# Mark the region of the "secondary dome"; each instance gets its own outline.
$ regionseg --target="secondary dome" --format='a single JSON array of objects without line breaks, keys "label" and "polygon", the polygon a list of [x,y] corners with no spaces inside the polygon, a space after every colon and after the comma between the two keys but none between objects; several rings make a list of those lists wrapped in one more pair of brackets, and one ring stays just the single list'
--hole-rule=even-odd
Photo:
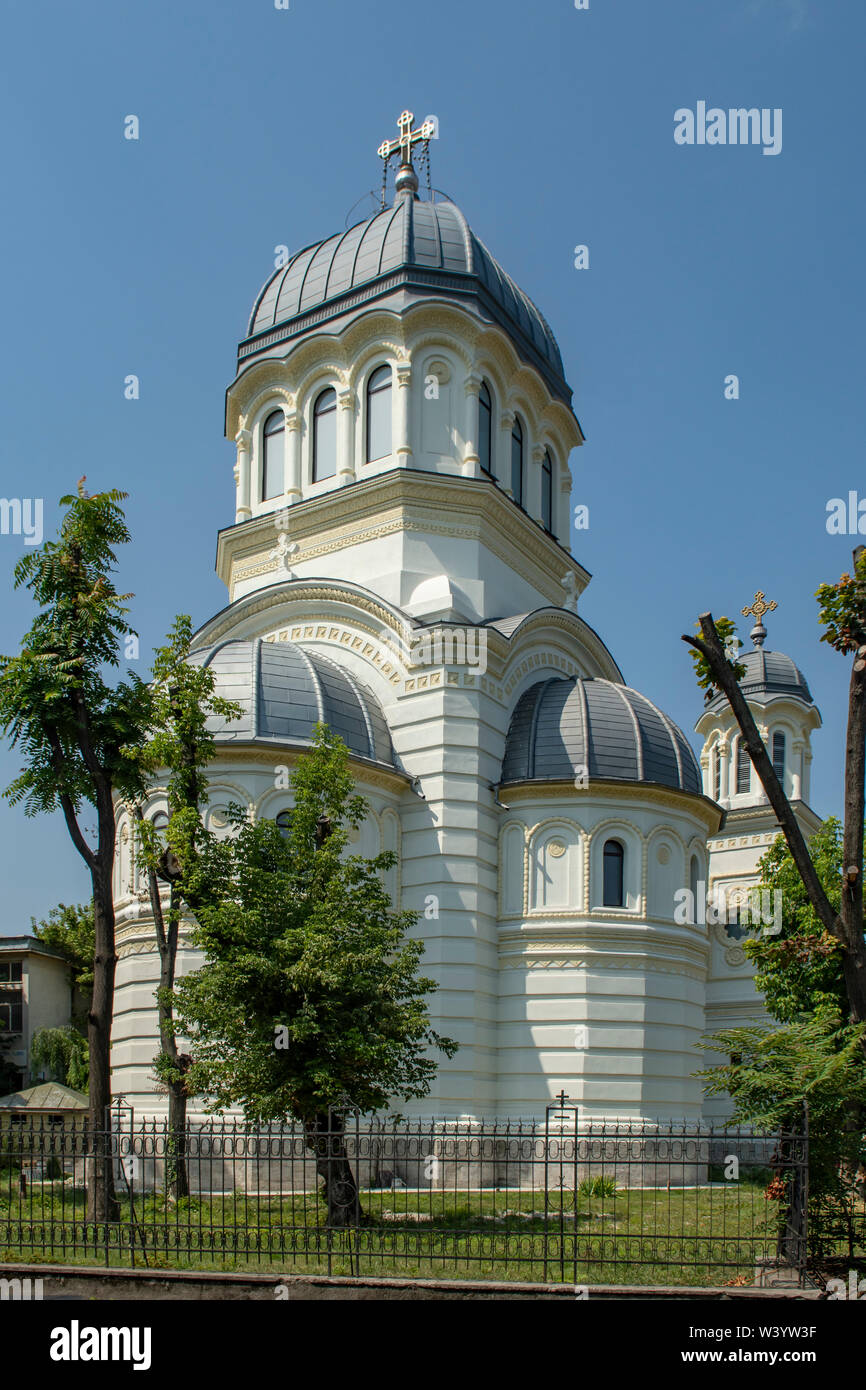
[{"label": "secondary dome", "polygon": [[631,688],[604,679],[575,677],[568,679],[554,678],[538,682],[523,694],[514,711],[507,737],[500,783],[573,779],[579,769],[585,768],[590,782],[595,779],[656,784],[698,794],[702,792],[702,781],[696,758],[683,732],[648,699]]},{"label": "secondary dome", "polygon": [[310,745],[313,726],[321,721],[344,740],[352,755],[393,767],[396,763],[387,724],[376,697],[339,666],[318,653],[312,654],[291,643],[274,643],[257,640],[229,640],[210,648],[191,652],[189,661],[210,668],[216,676],[216,695],[238,702],[244,712],[240,719],[229,724],[215,717],[208,722],[218,744],[293,743]]},{"label": "secondary dome", "polygon": [[[814,703],[805,677],[790,657],[785,654],[757,647],[739,655],[738,660],[747,669],[740,683],[741,689],[746,698],[763,705],[779,699],[795,699],[807,705]],[[727,706],[727,698],[719,692],[713,699],[707,702],[705,709],[713,712]]]},{"label": "secondary dome", "polygon": [[521,356],[542,373],[555,393],[569,404],[572,395],[564,379],[561,356],[553,333],[537,307],[507,274],[472,230],[458,207],[450,201],[430,202],[403,192],[393,205],[346,231],[302,249],[268,279],[254,304],[245,341],[239,346],[240,361],[313,328],[317,330],[331,318],[364,312],[372,300],[389,299],[397,309],[420,299],[459,299],[485,320],[496,322],[507,330]]}]

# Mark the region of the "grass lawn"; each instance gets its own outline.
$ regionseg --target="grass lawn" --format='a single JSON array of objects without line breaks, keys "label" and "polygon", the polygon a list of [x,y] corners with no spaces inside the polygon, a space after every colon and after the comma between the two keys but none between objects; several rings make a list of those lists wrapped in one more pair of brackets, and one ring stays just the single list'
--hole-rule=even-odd
[{"label": "grass lawn", "polygon": [[622,1189],[615,1195],[578,1194],[575,1212],[572,1191],[543,1193],[540,1189],[361,1191],[364,1221],[356,1230],[327,1231],[324,1205],[313,1193],[261,1194],[239,1191],[167,1202],[162,1193],[134,1193],[121,1199],[121,1220],[106,1227],[86,1222],[84,1191],[56,1181],[31,1184],[27,1196],[8,1191],[0,1195],[0,1261],[99,1264],[121,1267],[448,1278],[551,1282],[710,1285],[753,1281],[756,1261],[774,1257],[780,1204],[766,1198],[763,1184],[728,1183],[683,1189]]}]

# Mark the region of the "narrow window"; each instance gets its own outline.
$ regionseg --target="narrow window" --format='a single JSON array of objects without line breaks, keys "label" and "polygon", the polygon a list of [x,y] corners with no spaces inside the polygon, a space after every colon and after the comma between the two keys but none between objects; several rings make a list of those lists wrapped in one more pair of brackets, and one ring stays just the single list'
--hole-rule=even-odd
[{"label": "narrow window", "polygon": [[524,464],[524,442],[523,429],[519,419],[515,418],[511,439],[511,488],[514,500],[519,505],[523,506]]},{"label": "narrow window", "polygon": [[541,484],[541,507],[542,523],[548,532],[552,532],[553,498],[553,468],[550,453],[546,449],[542,463]]},{"label": "narrow window", "polygon": [[698,907],[698,900],[700,867],[697,855],[692,855],[690,862],[690,883],[691,901],[690,924],[696,924],[698,917],[697,909]]},{"label": "narrow window", "polygon": [[716,744],[713,754],[713,792],[714,800],[719,801],[721,797],[721,760],[719,747]]},{"label": "narrow window", "polygon": [[491,476],[493,475],[492,437],[492,417],[493,411],[491,394],[487,382],[482,382],[479,394],[478,448],[481,468],[483,472]]},{"label": "narrow window", "polygon": [[262,484],[261,497],[263,501],[279,496],[284,492],[285,418],[282,410],[276,410],[269,415],[264,424],[262,438]]},{"label": "narrow window", "polygon": [[332,388],[328,388],[319,395],[314,405],[313,439],[313,482],[330,478],[336,476],[337,433],[336,429],[337,411],[337,400],[336,391]]},{"label": "narrow window", "polygon": [[605,843],[603,853],[603,906],[623,907],[623,882],[624,850],[622,844],[615,840],[610,840]]},{"label": "narrow window", "polygon": [[749,754],[744,740],[740,737],[737,748],[736,779],[736,789],[738,794],[744,794],[750,792],[751,772],[751,766]]},{"label": "narrow window", "polygon": [[772,750],[772,761],[774,770],[779,781],[784,785],[785,771],[786,743],[784,732],[775,732],[773,735]]},{"label": "narrow window", "polygon": [[392,412],[391,405],[392,375],[390,366],[384,365],[372,372],[367,385],[366,438],[366,461],[370,462],[390,455],[392,451]]}]

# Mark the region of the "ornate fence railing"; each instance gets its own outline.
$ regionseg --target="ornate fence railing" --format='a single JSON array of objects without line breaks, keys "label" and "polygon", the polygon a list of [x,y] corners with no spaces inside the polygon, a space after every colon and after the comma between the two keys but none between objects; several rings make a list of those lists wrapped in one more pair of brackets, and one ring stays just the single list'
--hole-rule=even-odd
[{"label": "ornate fence railing", "polygon": [[[0,1121],[0,1260],[53,1261],[160,1267],[550,1281],[583,1285],[604,1283],[751,1284],[768,1274],[801,1282],[807,1263],[808,1136],[804,1133],[759,1134],[738,1128],[587,1120],[561,1098],[541,1120],[435,1121],[331,1112],[314,1126],[289,1125],[255,1129],[238,1120],[192,1121],[184,1133],[171,1133],[163,1122],[114,1111],[105,1130],[6,1114]],[[110,1153],[117,1204],[115,1220],[90,1219],[87,1192],[96,1154]]]}]

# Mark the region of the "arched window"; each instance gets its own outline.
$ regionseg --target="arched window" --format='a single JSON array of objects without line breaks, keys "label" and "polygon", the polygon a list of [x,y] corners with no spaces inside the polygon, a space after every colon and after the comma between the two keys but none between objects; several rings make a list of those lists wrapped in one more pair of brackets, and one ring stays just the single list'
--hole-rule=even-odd
[{"label": "arched window", "polygon": [[718,802],[721,797],[721,759],[719,746],[716,744],[713,753],[713,798]]},{"label": "arched window", "polygon": [[524,473],[524,440],[523,429],[520,421],[516,416],[512,427],[511,446],[511,489],[514,500],[522,507],[523,501]]},{"label": "arched window", "polygon": [[285,417],[282,410],[277,410],[270,413],[264,423],[262,435],[262,482],[261,497],[263,501],[282,495],[285,487],[284,472],[285,442]]},{"label": "arched window", "polygon": [[689,921],[694,925],[698,919],[698,902],[700,871],[700,864],[697,855],[693,854],[690,860],[690,870],[689,883],[691,895],[691,909]]},{"label": "arched window", "polygon": [[371,462],[390,455],[392,451],[392,413],[391,406],[392,374],[390,366],[384,365],[375,370],[368,379],[366,409],[366,461]]},{"label": "arched window", "polygon": [[545,450],[542,462],[541,477],[541,511],[542,523],[548,532],[552,532],[553,500],[553,468],[552,461],[549,451]]},{"label": "arched window", "polygon": [[337,400],[336,391],[332,388],[327,388],[317,397],[314,408],[313,429],[313,482],[330,478],[336,476],[337,442]]},{"label": "arched window", "polygon": [[749,754],[744,740],[739,738],[737,748],[736,777],[736,788],[737,794],[745,794],[750,791],[751,775],[751,764]]},{"label": "arched window", "polygon": [[289,833],[291,828],[293,812],[289,809],[284,809],[278,813],[275,819],[275,823],[280,833],[284,838],[288,838]]},{"label": "arched window", "polygon": [[167,829],[169,821],[168,815],[165,811],[159,810],[154,813],[150,818],[153,827],[160,835],[164,834]]},{"label": "arched window", "polygon": [[605,843],[603,853],[603,906],[621,907],[624,905],[623,892],[624,848],[619,841],[611,839]]},{"label": "arched window", "polygon": [[493,476],[492,427],[493,409],[491,392],[486,382],[482,382],[479,395],[478,446],[481,470],[487,474]]},{"label": "arched window", "polygon": [[772,758],[773,768],[780,783],[784,784],[785,770],[786,748],[785,736],[783,732],[775,732],[773,735],[772,748]]}]

